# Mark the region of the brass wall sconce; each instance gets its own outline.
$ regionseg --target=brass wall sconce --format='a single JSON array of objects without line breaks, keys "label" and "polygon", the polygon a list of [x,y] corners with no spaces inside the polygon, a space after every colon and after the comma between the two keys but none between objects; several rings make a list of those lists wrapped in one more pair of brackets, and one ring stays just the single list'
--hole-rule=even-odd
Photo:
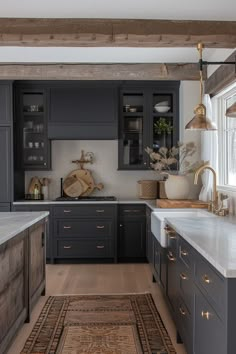
[{"label": "brass wall sconce", "polygon": [[[214,122],[211,121],[206,115],[206,108],[205,106],[202,102],[203,92],[203,65],[209,65],[214,64],[212,65],[225,64],[231,64],[235,65],[235,74],[236,72],[236,59],[235,62],[212,62],[204,61],[202,58],[203,45],[202,43],[198,43],[197,48],[199,52],[199,60],[200,82],[200,102],[194,109],[194,117],[189,121],[185,127],[186,130],[216,130],[217,128]],[[226,116],[231,117],[236,117],[236,103],[235,103],[229,107],[226,112]]]}]

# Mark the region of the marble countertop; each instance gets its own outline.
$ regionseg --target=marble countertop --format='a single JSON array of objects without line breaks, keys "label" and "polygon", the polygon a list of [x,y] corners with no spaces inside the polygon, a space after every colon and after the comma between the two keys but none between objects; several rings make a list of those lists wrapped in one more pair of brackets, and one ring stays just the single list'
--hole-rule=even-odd
[{"label": "marble countertop", "polygon": [[46,212],[0,212],[0,245],[9,240],[18,234],[44,218],[49,215],[49,212],[44,211]]},{"label": "marble countertop", "polygon": [[235,217],[219,217],[197,218],[180,218],[166,218],[166,222],[175,229],[177,233],[181,236],[209,262],[214,267],[225,277],[230,278],[236,278],[236,230]]},{"label": "marble countertop", "polygon": [[117,198],[117,200],[113,201],[93,201],[95,200],[88,201],[90,200],[82,201],[65,201],[45,200],[32,201],[26,200],[21,200],[13,202],[13,205],[53,205],[68,204],[72,205],[81,204],[144,204],[149,206],[152,210],[157,209],[156,204],[156,200],[147,200],[135,198]]}]

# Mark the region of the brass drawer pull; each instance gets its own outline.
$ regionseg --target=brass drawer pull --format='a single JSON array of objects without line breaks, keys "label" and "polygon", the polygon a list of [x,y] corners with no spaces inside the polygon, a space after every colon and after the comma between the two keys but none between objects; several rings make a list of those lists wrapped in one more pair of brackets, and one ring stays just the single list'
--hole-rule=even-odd
[{"label": "brass drawer pull", "polygon": [[141,212],[141,210],[135,209],[132,210],[126,209],[123,211],[128,213],[131,212]]},{"label": "brass drawer pull", "polygon": [[105,246],[103,245],[99,246],[99,245],[95,247],[98,249],[104,249]]},{"label": "brass drawer pull", "polygon": [[99,229],[104,229],[105,226],[103,225],[99,226],[101,225],[97,225],[96,228]]},{"label": "brass drawer pull", "polygon": [[72,211],[70,210],[64,209],[64,213],[70,213]]},{"label": "brass drawer pull", "polygon": [[188,280],[188,278],[184,273],[180,273],[180,278],[183,280]]},{"label": "brass drawer pull", "polygon": [[179,307],[179,312],[180,310],[181,315],[185,316],[186,314],[185,310],[182,309],[182,307]]},{"label": "brass drawer pull", "polygon": [[71,246],[65,246],[62,248],[67,249],[71,249],[73,247]]},{"label": "brass drawer pull", "polygon": [[177,259],[171,254],[167,254],[168,259],[173,262]]},{"label": "brass drawer pull", "polygon": [[209,284],[211,282],[208,276],[205,274],[205,276],[204,274],[202,278],[205,283]]},{"label": "brass drawer pull", "polygon": [[67,229],[71,229],[71,226],[65,226],[62,228]]},{"label": "brass drawer pull", "polygon": [[181,250],[181,255],[184,256],[188,256],[188,252],[184,250]]},{"label": "brass drawer pull", "polygon": [[208,311],[202,311],[201,314],[202,318],[209,320],[210,319],[211,313]]},{"label": "brass drawer pull", "polygon": [[97,209],[96,212],[98,213],[102,213],[106,210],[102,209]]}]

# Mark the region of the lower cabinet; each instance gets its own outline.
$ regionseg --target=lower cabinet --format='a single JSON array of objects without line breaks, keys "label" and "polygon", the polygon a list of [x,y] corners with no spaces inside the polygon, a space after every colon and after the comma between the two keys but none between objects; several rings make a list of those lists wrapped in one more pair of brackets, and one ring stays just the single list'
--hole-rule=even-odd
[{"label": "lower cabinet", "polygon": [[45,290],[45,250],[43,241],[45,234],[45,220],[42,220],[33,226],[17,235],[13,238],[0,245],[0,323],[0,353],[6,353],[8,347],[23,323],[30,320],[30,315],[32,308],[40,296]]},{"label": "lower cabinet", "polygon": [[118,257],[120,260],[137,259],[143,260],[146,259],[146,209],[145,205],[128,205],[120,205],[119,210],[119,227],[118,250]]},{"label": "lower cabinet", "polygon": [[64,204],[66,205],[54,206],[52,208],[53,230],[53,241],[52,254],[53,262],[62,262],[64,260],[95,259],[112,259],[116,262],[116,240],[117,218],[117,205],[99,204],[73,205]]},{"label": "lower cabinet", "polygon": [[[167,260],[167,288],[166,295],[177,330],[184,344],[188,354],[235,354],[236,338],[234,329],[236,325],[236,309],[235,305],[236,291],[236,278],[225,278],[204,258],[187,242],[172,229],[167,230],[168,237]],[[160,244],[154,257],[154,274],[158,274],[161,272],[160,251]]]}]

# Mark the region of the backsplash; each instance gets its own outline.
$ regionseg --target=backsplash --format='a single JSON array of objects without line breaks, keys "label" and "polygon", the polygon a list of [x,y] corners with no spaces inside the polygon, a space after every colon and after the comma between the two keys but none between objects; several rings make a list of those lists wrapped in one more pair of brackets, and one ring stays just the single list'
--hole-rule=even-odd
[{"label": "backsplash", "polygon": [[[64,178],[73,170],[78,166],[70,161],[79,159],[81,154],[82,149],[86,152],[90,151],[94,153],[94,164],[88,164],[84,167],[92,171],[95,183],[103,183],[105,188],[101,191],[95,190],[92,195],[113,195],[120,198],[138,197],[138,186],[137,182],[141,179],[158,179],[158,174],[152,170],[148,171],[117,171],[118,161],[118,141],[78,141],[74,140],[64,141],[52,141],[52,171],[27,171],[25,174],[25,184],[26,192],[32,176],[47,177],[51,179],[51,182],[49,186],[49,199],[54,199],[60,195],[60,177]],[[199,190],[198,186],[192,185],[192,192],[196,198]]]}]

